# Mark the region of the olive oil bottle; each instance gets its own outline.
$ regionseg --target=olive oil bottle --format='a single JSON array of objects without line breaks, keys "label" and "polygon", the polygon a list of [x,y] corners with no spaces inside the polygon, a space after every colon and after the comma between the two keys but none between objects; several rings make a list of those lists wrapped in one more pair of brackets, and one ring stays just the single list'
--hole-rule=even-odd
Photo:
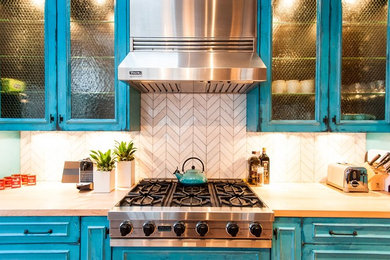
[{"label": "olive oil bottle", "polygon": [[260,167],[260,163],[259,152],[253,151],[252,152],[252,157],[249,158],[248,163],[248,180],[247,178],[248,183],[252,185],[256,185],[257,181],[258,169]]},{"label": "olive oil bottle", "polygon": [[270,159],[266,153],[266,148],[262,148],[262,153],[260,157],[260,163],[263,168],[264,166],[264,184],[269,184],[270,182]]}]

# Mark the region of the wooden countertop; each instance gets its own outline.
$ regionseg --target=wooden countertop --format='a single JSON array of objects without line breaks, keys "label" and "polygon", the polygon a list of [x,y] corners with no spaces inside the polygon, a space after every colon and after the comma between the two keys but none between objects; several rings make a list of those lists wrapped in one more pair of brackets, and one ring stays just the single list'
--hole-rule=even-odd
[{"label": "wooden countertop", "polygon": [[[322,184],[315,184],[273,184],[252,188],[260,197],[274,212],[276,217],[351,217],[374,218],[390,218],[390,193],[380,192],[360,193],[346,193]],[[128,189],[117,190],[109,193],[80,192],[75,188],[75,184],[69,184],[44,182],[36,184],[38,186],[29,186],[18,189],[9,189],[0,191],[0,216],[106,216],[108,211],[128,192]]]},{"label": "wooden countertop", "polygon": [[107,193],[94,193],[93,191],[79,192],[76,188],[76,184],[61,183],[53,182],[38,182],[36,186],[23,186],[23,188],[0,190],[0,216],[107,216],[107,212],[127,193],[129,189],[117,190]]},{"label": "wooden countertop", "polygon": [[390,193],[384,192],[354,193],[346,193],[321,183],[312,183],[308,184],[272,184],[261,187],[253,188],[264,202],[274,211],[275,217],[334,217],[390,218]]}]

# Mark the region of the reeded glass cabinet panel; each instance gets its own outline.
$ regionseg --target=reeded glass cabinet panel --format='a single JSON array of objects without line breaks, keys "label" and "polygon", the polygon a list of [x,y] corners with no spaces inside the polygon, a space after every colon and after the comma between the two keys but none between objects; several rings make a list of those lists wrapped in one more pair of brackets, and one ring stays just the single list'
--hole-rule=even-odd
[{"label": "reeded glass cabinet panel", "polygon": [[386,103],[385,99],[386,89],[386,59],[387,37],[387,19],[388,13],[387,0],[342,0],[342,47],[341,70],[341,120],[385,120]]},{"label": "reeded glass cabinet panel", "polygon": [[44,119],[46,107],[45,78],[45,1],[7,0],[0,0],[0,105],[0,119]]},{"label": "reeded glass cabinet panel", "polygon": [[260,18],[259,49],[260,55],[267,67],[267,81],[260,85],[260,131],[310,131],[324,131],[328,128],[326,124],[327,108],[327,84],[329,44],[328,34],[329,18],[329,0],[266,0],[260,2]]},{"label": "reeded glass cabinet panel", "polygon": [[315,120],[315,101],[316,97],[315,90],[316,66],[316,36],[317,22],[316,1],[310,0],[298,0],[294,1],[282,0],[272,0],[273,17],[272,20],[273,25],[272,40],[272,120]]},{"label": "reeded glass cabinet panel", "polygon": [[114,35],[115,30],[114,19],[114,0],[70,0],[70,81],[71,119],[115,119],[115,68]]}]

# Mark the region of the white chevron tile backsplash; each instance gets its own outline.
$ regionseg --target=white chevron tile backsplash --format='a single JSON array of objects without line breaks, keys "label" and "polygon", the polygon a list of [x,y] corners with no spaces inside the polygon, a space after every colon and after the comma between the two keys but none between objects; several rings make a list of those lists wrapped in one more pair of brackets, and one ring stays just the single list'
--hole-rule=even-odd
[{"label": "white chevron tile backsplash", "polygon": [[[87,157],[92,149],[106,150],[112,148],[115,140],[122,141],[133,139],[138,148],[136,166],[137,178],[155,177],[162,178],[171,177],[176,167],[180,168],[185,159],[192,156],[202,158],[208,178],[245,178],[247,173],[247,160],[253,149],[258,151],[265,146],[271,159],[271,182],[318,182],[326,177],[327,165],[332,162],[347,161],[353,163],[363,163],[367,135],[360,133],[258,133],[246,132],[246,95],[236,94],[141,94],[141,132],[21,132],[21,172],[26,173],[36,173],[39,180],[57,181],[61,179],[64,161],[82,159]],[[196,168],[201,167],[199,163],[194,161]],[[187,164],[188,169],[192,162]]]}]

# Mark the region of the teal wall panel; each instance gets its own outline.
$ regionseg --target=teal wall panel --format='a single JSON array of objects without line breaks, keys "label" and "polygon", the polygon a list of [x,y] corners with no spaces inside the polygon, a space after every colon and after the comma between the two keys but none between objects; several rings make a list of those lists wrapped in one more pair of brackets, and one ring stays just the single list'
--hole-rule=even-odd
[{"label": "teal wall panel", "polygon": [[20,170],[20,132],[14,131],[0,131],[0,178],[14,173],[18,173]]},{"label": "teal wall panel", "polygon": [[367,149],[377,149],[390,150],[390,133],[367,133],[366,141],[366,145]]}]

